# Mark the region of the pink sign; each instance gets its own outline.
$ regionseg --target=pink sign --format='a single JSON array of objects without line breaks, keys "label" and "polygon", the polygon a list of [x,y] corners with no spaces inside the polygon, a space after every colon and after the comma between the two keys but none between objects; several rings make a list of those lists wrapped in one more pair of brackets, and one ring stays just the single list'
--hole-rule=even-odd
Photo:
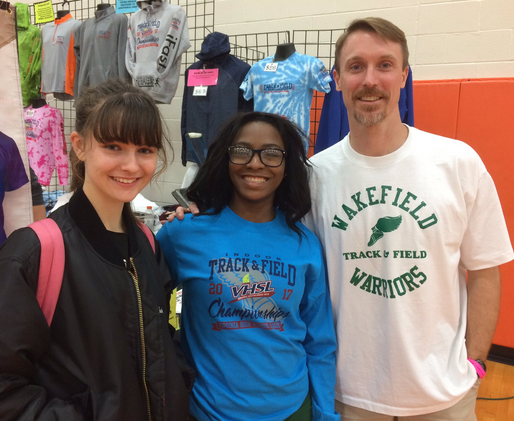
[{"label": "pink sign", "polygon": [[206,86],[217,85],[219,69],[202,69],[198,70],[194,69],[189,70],[187,86]]}]

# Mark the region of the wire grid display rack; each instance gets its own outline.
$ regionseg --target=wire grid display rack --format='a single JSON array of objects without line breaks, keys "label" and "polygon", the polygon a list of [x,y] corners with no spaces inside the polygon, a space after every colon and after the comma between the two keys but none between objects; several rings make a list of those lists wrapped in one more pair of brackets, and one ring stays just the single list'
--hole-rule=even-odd
[{"label": "wire grid display rack", "polygon": [[[331,29],[327,30],[293,30],[293,42],[298,52],[315,57],[321,60],[330,72],[334,64],[334,57],[335,45],[338,38],[344,31],[344,29]],[[314,90],[310,119],[310,132],[309,157],[313,154],[316,141],[321,113],[325,94]]]},{"label": "wire grid display rack", "polygon": [[[274,54],[278,45],[285,43],[293,42],[298,52],[316,57],[322,61],[328,69],[332,68],[334,59],[333,54],[335,47],[335,42],[344,29],[332,29],[328,30],[294,30],[291,38],[291,31],[281,31],[230,35],[231,53],[251,65],[268,56]],[[181,75],[185,74],[185,69],[197,60],[195,56],[201,49],[202,42],[209,33],[214,32],[215,0],[179,0],[175,2],[185,9],[188,20],[188,25],[191,48],[182,55]],[[65,0],[62,2],[53,4],[54,14],[61,10],[69,11],[75,19],[83,21],[94,16],[99,0]],[[314,91],[311,113],[310,142],[309,157],[313,153],[324,96],[324,94]],[[54,100],[49,103],[62,112],[64,120],[64,128],[66,139],[73,130],[75,122],[74,100],[66,101]],[[68,186],[59,186],[55,173],[47,190],[67,190]],[[32,4],[29,8],[32,22],[34,22],[34,8]]]},{"label": "wire grid display rack", "polygon": [[[191,46],[187,52],[182,55],[182,60],[180,74],[183,75],[187,67],[196,61],[195,55],[200,51],[202,43],[207,34],[214,31],[214,8],[215,0],[180,0],[172,2],[183,7],[186,13],[188,20],[189,35]],[[69,11],[74,19],[84,21],[95,16],[95,12],[99,3],[108,3],[108,0],[103,1],[93,0],[65,0],[62,2],[53,4],[54,14],[56,17],[58,11],[63,10]],[[61,111],[64,121],[64,130],[68,145],[68,151],[71,146],[68,139],[71,132],[73,131],[75,123],[75,112],[73,99],[69,101],[53,100],[48,103]],[[48,191],[60,190],[68,190],[68,186],[60,186],[55,171],[49,186],[47,188]],[[31,21],[35,22],[34,9],[33,5],[29,5],[29,10],[31,14]],[[132,14],[124,14],[128,17]],[[40,23],[39,27],[45,26]]]},{"label": "wire grid display rack", "polygon": [[288,43],[290,42],[290,31],[279,31],[277,32],[271,32],[244,34],[230,35],[229,39],[231,46],[231,54],[251,65],[275,53],[276,48],[279,44]]},{"label": "wire grid display rack", "polygon": [[[275,53],[276,47],[280,44],[293,42],[298,52],[304,54],[316,57],[322,61],[328,69],[332,68],[334,59],[333,54],[336,42],[343,29],[332,29],[330,30],[294,30],[292,38],[290,32],[286,31],[246,34],[230,35],[231,53],[237,57],[251,65],[258,61]],[[309,156],[313,154],[323,102],[324,94],[314,90],[311,112],[311,116]]]}]

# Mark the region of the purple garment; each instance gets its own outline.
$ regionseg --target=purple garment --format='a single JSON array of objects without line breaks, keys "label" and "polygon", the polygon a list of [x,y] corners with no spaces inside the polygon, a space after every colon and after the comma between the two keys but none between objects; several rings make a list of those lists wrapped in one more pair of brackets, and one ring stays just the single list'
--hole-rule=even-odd
[{"label": "purple garment", "polygon": [[1,132],[0,133],[0,245],[4,243],[6,239],[6,235],[4,229],[4,214],[2,205],[6,190],[7,191],[12,191],[17,189],[29,182],[21,156],[15,141]]}]

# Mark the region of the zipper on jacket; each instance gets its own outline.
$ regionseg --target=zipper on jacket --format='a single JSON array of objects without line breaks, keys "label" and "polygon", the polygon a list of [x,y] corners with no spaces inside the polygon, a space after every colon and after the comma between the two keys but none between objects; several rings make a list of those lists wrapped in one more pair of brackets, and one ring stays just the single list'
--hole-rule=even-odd
[{"label": "zipper on jacket", "polygon": [[125,266],[131,276],[133,280],[136,292],[138,304],[138,311],[140,327],[140,332],[142,351],[142,378],[145,391],[146,400],[147,406],[147,415],[148,421],[152,421],[150,402],[148,388],[146,382],[146,357],[145,336],[144,332],[143,311],[142,301],[141,294],[139,286],[139,282],[136,269],[134,263],[133,259],[131,256],[128,262],[124,259]]}]

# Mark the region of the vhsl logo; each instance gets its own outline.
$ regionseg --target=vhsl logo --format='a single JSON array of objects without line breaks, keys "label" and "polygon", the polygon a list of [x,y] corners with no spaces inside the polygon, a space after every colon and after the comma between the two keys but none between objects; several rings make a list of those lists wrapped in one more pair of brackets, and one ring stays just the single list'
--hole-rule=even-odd
[{"label": "vhsl logo", "polygon": [[243,283],[239,286],[232,286],[231,291],[234,298],[230,303],[240,301],[244,299],[251,298],[270,297],[275,294],[275,289],[271,287],[272,281],[258,282],[250,282],[249,275],[246,275],[243,279]]},{"label": "vhsl logo", "polygon": [[142,32],[141,37],[145,37],[149,35],[153,34],[153,29],[149,27],[145,27],[147,28],[143,28]]}]

